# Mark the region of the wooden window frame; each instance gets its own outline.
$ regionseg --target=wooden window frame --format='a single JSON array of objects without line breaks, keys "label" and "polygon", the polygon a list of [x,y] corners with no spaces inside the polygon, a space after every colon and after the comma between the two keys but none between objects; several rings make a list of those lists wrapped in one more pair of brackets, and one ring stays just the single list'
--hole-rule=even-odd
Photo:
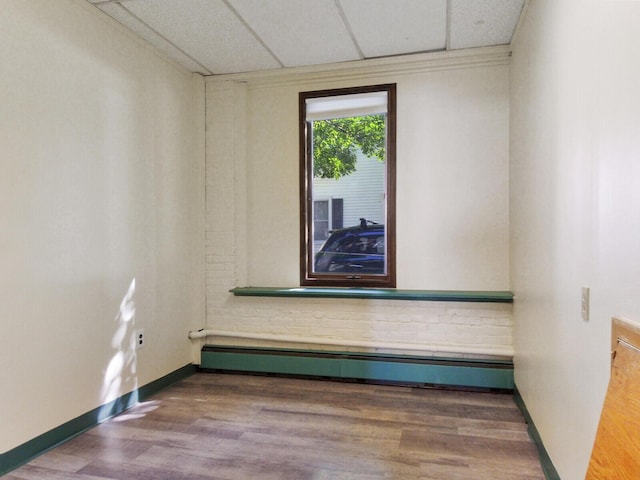
[{"label": "wooden window frame", "polygon": [[[300,284],[304,286],[335,287],[363,287],[396,288],[396,282],[396,126],[396,84],[377,85],[312,91],[299,93],[299,131],[300,153]],[[386,178],[385,224],[386,260],[386,270],[385,274],[369,275],[356,275],[313,272],[313,240],[311,228],[313,221],[312,210],[313,200],[312,183],[313,179],[312,158],[312,143],[307,137],[310,133],[310,123],[306,118],[306,99],[376,92],[387,91],[386,150],[385,166]]]}]

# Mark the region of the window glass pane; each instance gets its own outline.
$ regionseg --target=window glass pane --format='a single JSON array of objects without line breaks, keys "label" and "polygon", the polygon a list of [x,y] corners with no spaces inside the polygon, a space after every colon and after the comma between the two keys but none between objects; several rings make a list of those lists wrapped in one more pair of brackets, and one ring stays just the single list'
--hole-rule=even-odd
[{"label": "window glass pane", "polygon": [[332,199],[331,218],[331,229],[333,230],[343,228],[343,199],[339,198]]},{"label": "window glass pane", "polygon": [[[314,202],[314,240],[319,240],[318,230],[326,225],[319,225],[319,205],[327,206],[329,202],[320,202],[315,198],[340,197],[341,211],[341,226],[332,228],[332,241],[321,247],[319,253],[316,244],[314,248],[316,258],[313,265],[313,273],[339,272],[350,273],[365,273],[369,275],[384,275],[386,271],[386,258],[384,249],[380,252],[369,247],[373,244],[372,233],[384,237],[385,211],[384,205],[385,191],[385,146],[386,114],[378,115],[319,120],[311,123],[313,138],[312,162],[313,166],[312,195]],[[338,246],[336,250],[331,249],[337,242]],[[321,220],[329,220],[325,214]],[[343,255],[346,251],[352,255]],[[323,215],[328,212],[322,210]]]},{"label": "window glass pane", "polygon": [[314,234],[314,241],[322,241],[327,240],[329,228],[328,229],[329,221],[329,205],[328,201],[314,201],[314,224],[313,228]]}]

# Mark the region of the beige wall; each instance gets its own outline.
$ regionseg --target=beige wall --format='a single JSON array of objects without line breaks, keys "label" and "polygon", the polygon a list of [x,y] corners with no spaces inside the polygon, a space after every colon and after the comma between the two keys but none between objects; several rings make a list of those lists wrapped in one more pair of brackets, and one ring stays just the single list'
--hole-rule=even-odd
[{"label": "beige wall", "polygon": [[[617,314],[640,322],[640,197],[638,193],[640,138],[640,67],[637,50],[640,39],[640,2],[626,1],[568,0],[532,0],[514,47],[511,88],[511,214],[512,288],[517,298],[514,308],[516,363],[516,382],[562,480],[584,479],[609,375],[609,349],[610,319]],[[581,319],[581,287],[591,288],[591,316],[587,322]]]},{"label": "beige wall", "polygon": [[[88,4],[79,0],[4,0],[0,22],[0,334],[0,452],[4,452],[48,430],[193,361],[187,330],[202,324],[204,317],[203,259],[204,193],[204,82],[166,61]],[[134,329],[145,330],[146,346],[139,351],[132,350]]]},{"label": "beige wall", "polygon": [[297,287],[299,282],[298,92],[311,90],[393,82],[397,83],[398,100],[397,161],[397,285],[399,289],[509,290],[508,199],[508,49],[491,49],[447,55],[437,54],[351,65],[345,64],[314,69],[294,69],[282,72],[207,78],[207,328],[243,335],[310,337],[321,343],[369,341],[372,345],[405,344],[419,351],[491,352],[508,355],[512,351],[510,310],[498,305],[458,305],[409,302],[235,298],[227,290],[237,286]]}]

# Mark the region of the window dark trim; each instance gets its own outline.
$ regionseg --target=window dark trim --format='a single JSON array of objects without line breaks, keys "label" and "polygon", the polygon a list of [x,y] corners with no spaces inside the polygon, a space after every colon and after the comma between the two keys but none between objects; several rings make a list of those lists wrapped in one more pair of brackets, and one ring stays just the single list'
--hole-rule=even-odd
[{"label": "window dark trim", "polygon": [[[304,286],[378,287],[395,288],[396,284],[396,223],[395,219],[396,199],[396,83],[370,86],[303,92],[299,93],[300,192],[300,283]],[[363,275],[358,277],[314,272],[312,267],[313,257],[310,225],[312,221],[312,194],[311,190],[313,171],[311,167],[311,142],[306,141],[309,130],[309,124],[306,120],[306,99],[382,91],[386,91],[388,104],[386,144],[386,212],[385,224],[387,249],[386,254],[387,270],[385,275]]]}]

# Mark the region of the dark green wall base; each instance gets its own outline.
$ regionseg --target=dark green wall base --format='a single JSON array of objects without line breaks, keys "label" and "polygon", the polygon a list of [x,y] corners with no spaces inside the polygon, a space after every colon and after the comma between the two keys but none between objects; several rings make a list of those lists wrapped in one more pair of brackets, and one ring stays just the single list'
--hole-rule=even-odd
[{"label": "dark green wall base", "polygon": [[521,411],[528,426],[529,435],[536,446],[540,460],[540,461],[546,480],[561,480],[559,475],[554,466],[543,444],[542,440],[538,431],[516,386],[514,384],[514,401]]},{"label": "dark green wall base", "polygon": [[415,384],[512,391],[514,386],[513,381],[513,363],[509,361],[462,359],[403,355],[365,354],[342,352],[312,351],[303,350],[235,347],[205,345],[201,353],[201,369],[243,372],[276,374],[408,384]]},{"label": "dark green wall base", "polygon": [[0,476],[28,462],[32,459],[41,454],[93,427],[105,420],[124,411],[137,403],[146,399],[170,385],[191,375],[196,372],[196,365],[187,365],[179,369],[115,400],[94,409],[19,446],[0,455]]}]

